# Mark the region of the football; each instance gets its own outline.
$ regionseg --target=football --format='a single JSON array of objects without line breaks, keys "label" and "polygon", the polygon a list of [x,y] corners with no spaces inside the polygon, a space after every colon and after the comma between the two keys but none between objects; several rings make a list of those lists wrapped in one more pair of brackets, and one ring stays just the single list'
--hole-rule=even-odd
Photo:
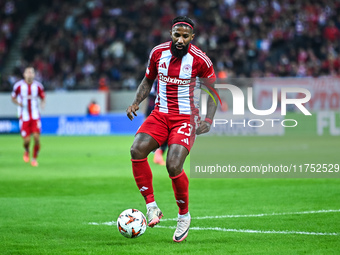
[{"label": "football", "polygon": [[136,209],[127,209],[120,214],[117,221],[117,226],[118,230],[124,237],[131,238],[135,238],[140,236],[145,232],[147,224],[146,223],[146,219],[143,213],[140,211]]}]

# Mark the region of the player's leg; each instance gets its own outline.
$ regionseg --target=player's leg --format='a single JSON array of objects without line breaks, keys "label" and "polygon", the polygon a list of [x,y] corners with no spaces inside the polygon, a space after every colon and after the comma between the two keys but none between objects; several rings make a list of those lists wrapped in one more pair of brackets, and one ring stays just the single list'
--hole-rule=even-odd
[{"label": "player's leg", "polygon": [[181,145],[177,144],[171,144],[168,149],[167,160],[166,164],[169,175],[172,180],[172,186],[174,191],[176,202],[179,208],[178,218],[178,222],[176,230],[172,239],[176,242],[181,242],[187,237],[190,225],[191,219],[190,214],[188,209],[189,199],[189,181],[187,176],[183,169],[183,165],[188,154],[189,153],[187,148]]},{"label": "player's leg", "polygon": [[28,163],[30,160],[29,150],[30,142],[30,136],[27,136],[23,137],[23,146],[25,151],[24,152],[23,158],[24,162]]},{"label": "player's leg", "polygon": [[34,166],[38,166],[38,164],[37,159],[40,148],[40,134],[36,132],[34,133],[33,134],[34,141],[33,156],[31,161],[31,165]]},{"label": "player's leg", "polygon": [[21,135],[23,139],[24,154],[23,157],[24,162],[29,162],[30,158],[29,152],[30,142],[30,135],[29,126],[29,122],[25,121],[24,123],[21,119],[19,122],[20,126]]},{"label": "player's leg", "polygon": [[177,227],[172,238],[176,242],[181,242],[187,237],[191,221],[191,217],[188,209],[189,201],[189,181],[187,176],[183,169],[184,162],[195,140],[195,120],[194,116],[173,115],[170,120],[170,132],[168,142],[169,147],[167,157],[167,168],[171,179],[176,201],[179,208]]},{"label": "player's leg", "polygon": [[147,159],[148,154],[159,146],[158,142],[152,137],[148,134],[144,133],[138,133],[135,138],[132,147],[130,149],[133,173],[137,186],[140,191],[146,202],[147,210],[148,226],[152,227],[157,224],[158,224],[163,215],[161,211],[158,207],[155,201],[153,191],[152,176],[152,172]]},{"label": "player's leg", "polygon": [[144,122],[138,130],[133,144],[131,148],[132,165],[134,177],[138,187],[146,202],[147,210],[148,224],[151,228],[158,223],[163,214],[156,204],[153,193],[152,177],[152,173],[149,165],[147,159],[149,153],[157,148],[163,143],[165,142],[168,137],[168,129],[166,115],[156,111],[153,111]]},{"label": "player's leg", "polygon": [[132,159],[137,160],[143,159],[147,157],[149,153],[159,146],[157,142],[153,137],[148,134],[144,133],[137,133],[136,135],[133,143],[130,150],[131,157]]},{"label": "player's leg", "polygon": [[167,156],[166,165],[168,172],[171,178],[177,176],[182,173],[185,160],[189,152],[188,152],[187,148],[179,144],[170,144],[169,147]]},{"label": "player's leg", "polygon": [[31,131],[33,135],[34,141],[34,145],[33,156],[31,161],[31,165],[34,166],[38,166],[38,164],[37,159],[40,148],[40,137],[41,127],[41,123],[40,119],[36,119],[38,120],[32,120],[31,123]]}]

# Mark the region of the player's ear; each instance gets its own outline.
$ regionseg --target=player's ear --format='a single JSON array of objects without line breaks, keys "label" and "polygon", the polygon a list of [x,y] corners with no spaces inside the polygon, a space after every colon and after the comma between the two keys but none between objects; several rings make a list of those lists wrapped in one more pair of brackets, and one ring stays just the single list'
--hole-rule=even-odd
[{"label": "player's ear", "polygon": [[172,30],[173,29],[169,30],[170,36],[172,36]]},{"label": "player's ear", "polygon": [[194,38],[195,36],[194,32],[191,37],[191,42]]}]

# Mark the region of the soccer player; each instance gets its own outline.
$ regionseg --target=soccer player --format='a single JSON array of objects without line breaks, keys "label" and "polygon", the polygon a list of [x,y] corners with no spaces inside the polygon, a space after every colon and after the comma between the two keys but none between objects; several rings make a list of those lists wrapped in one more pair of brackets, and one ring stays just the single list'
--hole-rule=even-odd
[{"label": "soccer player", "polygon": [[197,87],[196,80],[198,76],[207,86],[212,87],[216,78],[211,60],[197,47],[190,43],[194,38],[194,24],[191,18],[180,16],[174,19],[170,34],[172,40],[154,47],[149,56],[149,62],[145,75],[138,88],[133,102],[126,110],[130,120],[137,116],[136,112],[139,108],[139,104],[148,96],[155,78],[158,76],[158,87],[155,108],[138,130],[130,151],[134,178],[138,187],[146,202],[148,222],[148,226],[152,227],[159,223],[163,214],[156,204],[153,192],[152,173],[146,157],[149,153],[167,141],[169,146],[166,161],[166,167],[172,182],[175,198],[179,209],[177,227],[173,236],[174,242],[181,242],[187,237],[191,221],[191,217],[188,208],[188,189],[189,183],[188,178],[183,169],[183,165],[197,135],[208,132],[217,107],[210,96],[208,100],[207,113],[205,120],[201,121],[198,115],[198,111],[194,106],[194,91]]},{"label": "soccer player", "polygon": [[21,131],[21,135],[24,141],[24,147],[25,151],[23,157],[23,159],[26,163],[30,161],[30,156],[29,151],[31,135],[33,135],[34,141],[34,145],[33,156],[31,161],[31,165],[35,167],[38,166],[37,158],[40,147],[40,140],[39,138],[41,130],[41,125],[39,109],[39,97],[41,100],[41,107],[44,108],[45,104],[45,96],[44,89],[43,85],[39,82],[34,80],[35,76],[35,71],[33,67],[26,67],[23,74],[24,78],[13,85],[12,100],[17,106],[18,104],[20,110],[19,119]]}]

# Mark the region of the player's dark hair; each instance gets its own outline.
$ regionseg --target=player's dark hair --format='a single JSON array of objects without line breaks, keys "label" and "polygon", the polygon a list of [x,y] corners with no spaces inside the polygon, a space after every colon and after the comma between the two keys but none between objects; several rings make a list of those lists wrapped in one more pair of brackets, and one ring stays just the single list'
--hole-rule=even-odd
[{"label": "player's dark hair", "polygon": [[179,22],[184,22],[190,24],[192,29],[194,29],[195,24],[194,23],[191,19],[185,16],[179,16],[175,18],[172,21],[172,26],[173,26],[177,23],[179,23],[178,26],[189,26],[187,25]]}]

